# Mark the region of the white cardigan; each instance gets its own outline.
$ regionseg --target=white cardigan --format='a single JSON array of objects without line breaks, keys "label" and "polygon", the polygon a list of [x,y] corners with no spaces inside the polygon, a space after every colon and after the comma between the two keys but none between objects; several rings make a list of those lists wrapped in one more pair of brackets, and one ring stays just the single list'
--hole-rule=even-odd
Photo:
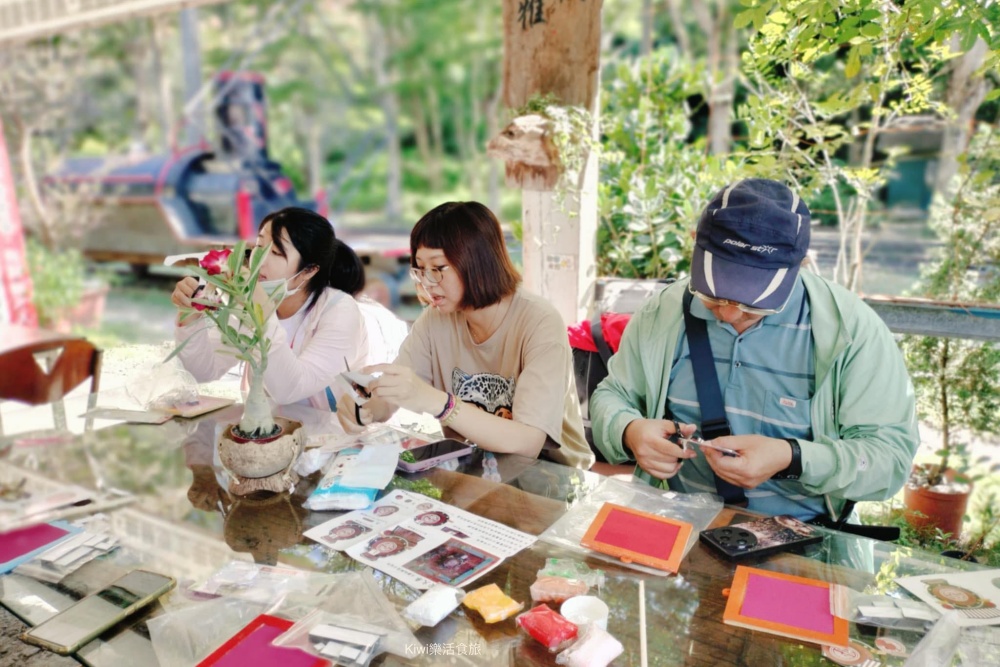
[{"label": "white cardigan", "polygon": [[[334,391],[328,391],[336,376],[345,371],[345,357],[352,369],[359,369],[369,363],[369,338],[364,316],[354,299],[342,291],[328,287],[322,292],[302,322],[303,332],[302,341],[296,349],[291,348],[285,331],[274,313],[267,322],[267,335],[272,340],[265,375],[265,388],[269,396],[280,405],[292,404],[307,398],[312,408],[332,410]],[[233,357],[220,351],[223,347],[218,329],[209,322],[200,319],[187,326],[175,328],[175,339],[178,344],[189,341],[178,356],[186,369],[200,382],[217,380],[236,364]],[[244,385],[248,379],[244,369]]]}]

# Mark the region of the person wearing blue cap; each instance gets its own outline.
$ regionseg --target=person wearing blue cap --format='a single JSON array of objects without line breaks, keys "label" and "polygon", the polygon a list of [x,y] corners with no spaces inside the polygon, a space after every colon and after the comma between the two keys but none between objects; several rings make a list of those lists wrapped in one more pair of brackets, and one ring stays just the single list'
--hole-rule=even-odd
[{"label": "person wearing blue cap", "polygon": [[810,213],[805,203],[785,185],[768,179],[747,179],[726,187],[714,196],[698,221],[690,279],[678,281],[645,304],[630,321],[606,376],[589,401],[595,441],[610,463],[636,462],[636,477],[678,491],[719,493],[728,503],[745,504],[752,510],[842,526],[856,500],[884,500],[897,492],[906,481],[918,443],[914,392],[901,354],[887,326],[858,296],[812,273],[799,271],[810,244]]}]

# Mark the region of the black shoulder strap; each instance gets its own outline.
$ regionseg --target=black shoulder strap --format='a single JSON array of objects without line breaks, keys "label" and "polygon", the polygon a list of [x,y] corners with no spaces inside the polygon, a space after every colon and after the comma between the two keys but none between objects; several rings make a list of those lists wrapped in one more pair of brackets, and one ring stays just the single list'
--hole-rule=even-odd
[{"label": "black shoulder strap", "polygon": [[606,368],[610,358],[613,354],[604,336],[601,321],[601,314],[597,313],[589,322],[591,335],[599,352],[600,356]]},{"label": "black shoulder strap", "polygon": [[[721,392],[705,321],[692,315],[690,309],[693,294],[686,291],[683,300],[683,312],[694,377],[701,413],[701,436],[707,440],[730,435],[731,430],[726,417],[724,400]],[[715,475],[716,490],[727,504],[745,504],[747,500],[743,489]]]}]

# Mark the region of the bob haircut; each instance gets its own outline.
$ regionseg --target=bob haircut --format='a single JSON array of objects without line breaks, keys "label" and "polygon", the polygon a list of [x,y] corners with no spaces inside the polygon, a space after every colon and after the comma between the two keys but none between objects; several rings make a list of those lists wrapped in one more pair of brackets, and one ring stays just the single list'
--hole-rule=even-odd
[{"label": "bob haircut", "polygon": [[464,290],[461,308],[480,309],[494,304],[516,291],[521,279],[508,254],[499,221],[487,207],[477,202],[447,202],[436,207],[424,215],[412,229],[410,238],[411,266],[416,267],[416,252],[421,247],[442,250],[451,266],[461,279]]},{"label": "bob haircut", "polygon": [[326,218],[310,210],[297,207],[287,207],[264,217],[259,227],[269,224],[273,245],[282,253],[287,255],[281,233],[283,230],[300,256],[298,272],[315,265],[317,271],[306,286],[306,290],[311,296],[310,307],[314,305],[320,294],[328,285],[354,296],[364,288],[365,282],[364,268],[360,259],[352,249],[337,238],[332,225]]}]

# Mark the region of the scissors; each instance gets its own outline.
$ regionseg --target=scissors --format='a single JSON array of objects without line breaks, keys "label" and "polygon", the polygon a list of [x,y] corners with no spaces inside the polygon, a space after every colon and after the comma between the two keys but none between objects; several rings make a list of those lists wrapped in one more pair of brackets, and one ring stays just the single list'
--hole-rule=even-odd
[{"label": "scissors", "polygon": [[[371,392],[365,387],[355,382],[349,380],[351,385],[360,395],[366,399],[371,399]],[[360,412],[361,406],[357,403],[355,403],[355,411],[356,421],[360,426],[364,426]],[[346,355],[344,359],[346,369],[349,373],[351,371]]]},{"label": "scissors", "polygon": [[716,445],[699,437],[685,437],[680,434],[680,424],[676,420],[672,420],[676,431],[668,439],[686,450],[690,446],[695,445],[702,448],[712,449],[721,452],[724,456],[733,457],[741,456],[738,451]]}]

